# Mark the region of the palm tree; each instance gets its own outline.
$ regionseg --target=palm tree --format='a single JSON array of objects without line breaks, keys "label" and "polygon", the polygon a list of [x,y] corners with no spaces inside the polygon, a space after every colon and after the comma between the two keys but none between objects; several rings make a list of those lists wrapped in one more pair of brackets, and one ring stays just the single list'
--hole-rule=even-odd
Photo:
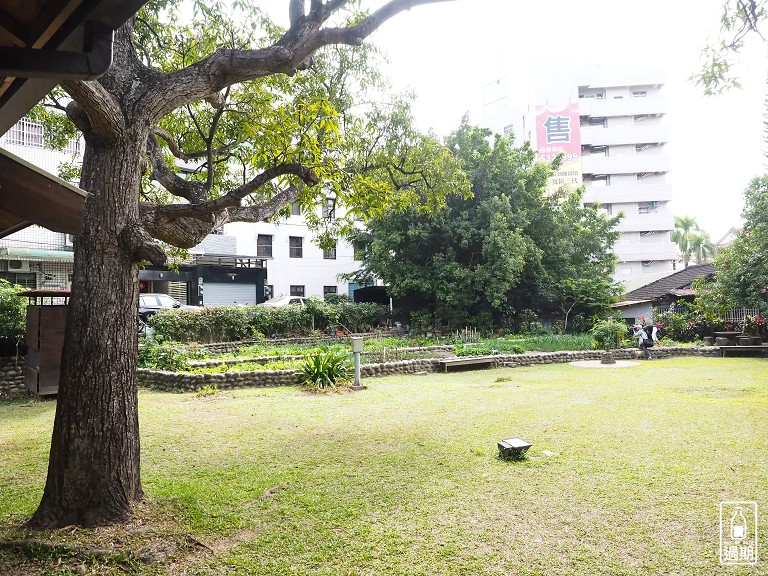
[{"label": "palm tree", "polygon": [[687,268],[691,259],[692,253],[690,242],[692,233],[700,229],[694,218],[687,215],[685,216],[675,216],[675,229],[672,233],[671,238],[677,244],[684,262],[685,269]]},{"label": "palm tree", "polygon": [[715,255],[715,248],[708,233],[703,231],[698,231],[690,234],[688,242],[691,254],[698,265],[699,264],[706,262]]}]

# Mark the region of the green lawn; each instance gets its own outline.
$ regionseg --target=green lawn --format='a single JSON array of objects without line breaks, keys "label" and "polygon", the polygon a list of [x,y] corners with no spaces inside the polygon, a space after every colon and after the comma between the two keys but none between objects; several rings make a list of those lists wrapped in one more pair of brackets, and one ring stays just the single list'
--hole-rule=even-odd
[{"label": "green lawn", "polygon": [[[644,363],[626,369],[601,369],[559,365],[366,380],[368,391],[314,396],[295,388],[241,390],[209,396],[140,392],[144,487],[148,498],[131,526],[98,530],[69,530],[32,534],[12,527],[32,514],[43,485],[54,406],[51,402],[0,404],[0,540],[33,538],[78,547],[95,545],[113,554],[85,560],[65,557],[59,566],[54,555],[37,548],[20,552],[0,549],[0,574],[62,574],[435,575],[659,575],[768,574],[768,384],[766,360],[743,358],[685,358]],[[719,567],[719,501],[755,500],[762,511],[760,558],[757,568]],[[496,441],[514,435],[533,442],[527,461],[513,463],[497,459]]]}]

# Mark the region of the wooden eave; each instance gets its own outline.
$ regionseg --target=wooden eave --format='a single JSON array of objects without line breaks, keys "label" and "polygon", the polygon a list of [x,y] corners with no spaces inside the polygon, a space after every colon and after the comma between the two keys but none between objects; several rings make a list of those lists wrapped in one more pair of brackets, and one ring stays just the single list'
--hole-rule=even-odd
[{"label": "wooden eave", "polygon": [[[14,49],[46,58],[48,53],[75,53],[84,51],[84,28],[89,22],[115,30],[136,13],[147,0],[3,0],[0,4],[0,49]],[[75,234],[80,232],[85,196],[83,191],[4,151],[0,157],[0,238],[33,223],[55,230]],[[59,83],[55,70],[47,77],[25,77],[25,70],[20,70],[13,76],[0,76],[0,135],[13,126]],[[17,71],[19,59],[6,55],[0,50],[0,70],[5,71],[11,66]]]}]

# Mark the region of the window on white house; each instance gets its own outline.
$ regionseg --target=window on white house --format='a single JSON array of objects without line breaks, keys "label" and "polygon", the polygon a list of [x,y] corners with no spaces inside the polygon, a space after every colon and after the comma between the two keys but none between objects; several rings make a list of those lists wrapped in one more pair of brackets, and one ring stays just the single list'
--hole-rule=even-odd
[{"label": "window on white house", "polygon": [[324,259],[330,259],[335,260],[337,256],[337,249],[336,242],[334,242],[333,246],[328,248],[329,249],[324,249],[323,254]]},{"label": "window on white house", "polygon": [[272,246],[272,242],[273,238],[272,235],[258,234],[257,239],[257,257],[271,258],[273,255]]},{"label": "window on white house", "polygon": [[303,258],[303,237],[295,237],[291,236],[289,239],[289,258]]}]

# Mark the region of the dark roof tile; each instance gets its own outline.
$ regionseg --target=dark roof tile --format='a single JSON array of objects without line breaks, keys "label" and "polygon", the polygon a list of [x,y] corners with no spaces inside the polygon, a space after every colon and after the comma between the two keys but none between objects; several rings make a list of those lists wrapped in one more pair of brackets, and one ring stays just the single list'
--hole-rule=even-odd
[{"label": "dark roof tile", "polygon": [[658,299],[668,294],[677,292],[683,290],[689,290],[692,282],[698,278],[705,276],[712,276],[716,270],[713,264],[702,264],[700,265],[694,265],[638,288],[624,295],[624,300],[653,300]]}]

